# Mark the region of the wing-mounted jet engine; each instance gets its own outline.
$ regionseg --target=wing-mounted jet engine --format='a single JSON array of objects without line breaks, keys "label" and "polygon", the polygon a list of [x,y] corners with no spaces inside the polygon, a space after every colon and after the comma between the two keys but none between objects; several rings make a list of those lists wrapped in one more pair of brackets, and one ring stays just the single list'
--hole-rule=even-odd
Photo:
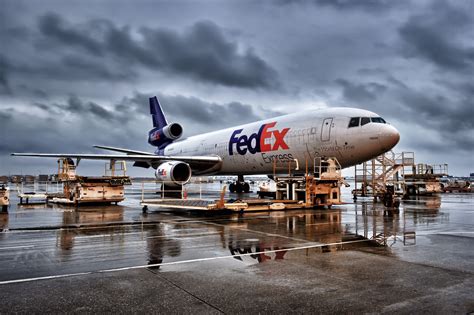
[{"label": "wing-mounted jet engine", "polygon": [[153,120],[153,129],[149,131],[149,135],[148,140],[149,144],[156,146],[160,150],[164,149],[167,145],[180,138],[183,133],[183,129],[181,125],[177,123],[173,123],[169,124],[168,123],[160,106],[156,97],[152,97],[154,98],[150,98],[150,112],[152,116]]},{"label": "wing-mounted jet engine", "polygon": [[190,180],[192,172],[191,171],[191,167],[186,163],[179,161],[169,161],[164,163],[160,164],[156,170],[155,175],[158,181],[162,181],[165,184],[169,186],[178,186],[182,185],[186,183]]}]

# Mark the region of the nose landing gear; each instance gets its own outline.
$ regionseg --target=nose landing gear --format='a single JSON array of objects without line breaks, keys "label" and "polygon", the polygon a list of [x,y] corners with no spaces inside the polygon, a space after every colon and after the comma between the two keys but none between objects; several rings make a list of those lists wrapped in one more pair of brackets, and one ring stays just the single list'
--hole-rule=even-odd
[{"label": "nose landing gear", "polygon": [[238,177],[237,181],[229,185],[229,188],[230,192],[235,193],[235,192],[240,193],[244,192],[245,193],[249,193],[250,191],[250,187],[249,183],[244,181],[244,179],[243,175],[238,175]]}]

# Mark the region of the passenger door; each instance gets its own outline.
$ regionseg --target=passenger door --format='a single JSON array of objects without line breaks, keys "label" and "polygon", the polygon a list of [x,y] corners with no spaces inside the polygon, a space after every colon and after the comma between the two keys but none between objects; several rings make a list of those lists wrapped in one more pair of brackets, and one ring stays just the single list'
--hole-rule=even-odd
[{"label": "passenger door", "polygon": [[330,139],[331,132],[332,126],[333,118],[327,118],[323,120],[321,131],[321,141],[329,141]]}]

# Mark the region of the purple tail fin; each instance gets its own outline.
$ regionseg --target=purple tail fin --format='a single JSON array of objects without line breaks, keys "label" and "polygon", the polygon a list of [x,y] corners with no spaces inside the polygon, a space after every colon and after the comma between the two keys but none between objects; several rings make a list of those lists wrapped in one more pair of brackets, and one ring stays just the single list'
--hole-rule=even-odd
[{"label": "purple tail fin", "polygon": [[156,96],[149,98],[150,109],[150,113],[152,116],[153,122],[153,126],[160,129],[167,125],[168,123],[165,117],[161,107]]}]

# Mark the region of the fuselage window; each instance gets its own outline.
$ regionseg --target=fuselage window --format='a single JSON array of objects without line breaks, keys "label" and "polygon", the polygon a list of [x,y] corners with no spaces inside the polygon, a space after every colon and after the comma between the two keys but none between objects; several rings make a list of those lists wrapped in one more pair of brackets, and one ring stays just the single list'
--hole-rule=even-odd
[{"label": "fuselage window", "polygon": [[348,128],[355,127],[359,126],[359,121],[360,117],[355,117],[351,118],[349,123]]},{"label": "fuselage window", "polygon": [[383,118],[379,117],[373,117],[371,118],[372,122],[377,123],[383,123],[385,124],[386,122]]},{"label": "fuselage window", "polygon": [[366,124],[370,123],[371,119],[368,117],[362,117],[361,120],[361,126],[365,125]]}]

